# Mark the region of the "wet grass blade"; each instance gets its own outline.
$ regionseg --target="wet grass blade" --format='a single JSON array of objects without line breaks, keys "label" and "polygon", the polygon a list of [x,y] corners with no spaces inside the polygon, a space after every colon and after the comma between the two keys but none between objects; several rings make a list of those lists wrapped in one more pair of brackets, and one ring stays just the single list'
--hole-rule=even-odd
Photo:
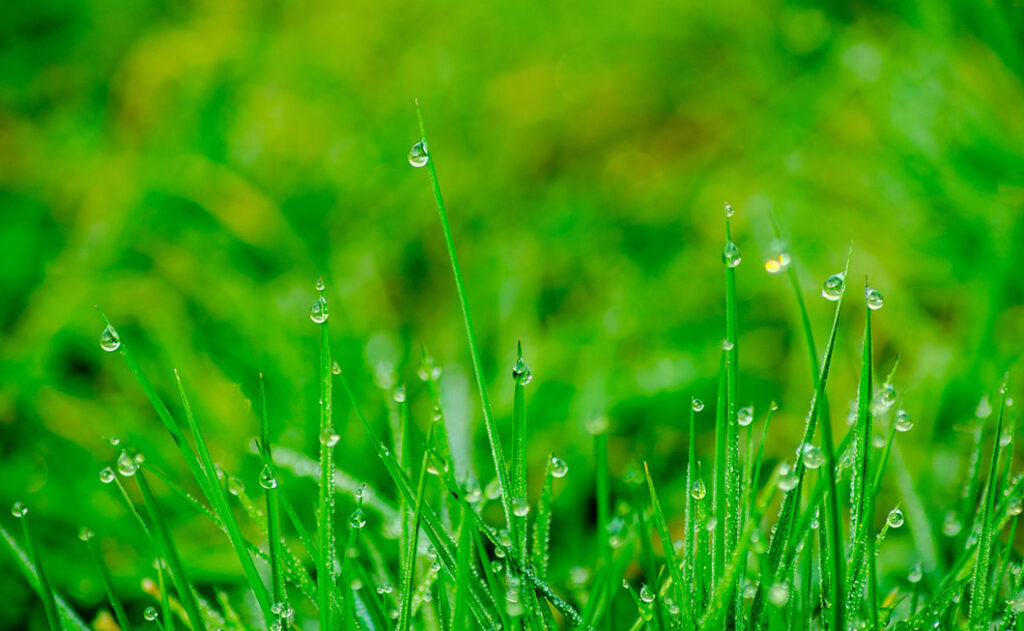
[{"label": "wet grass blade", "polygon": [[[607,610],[603,611],[602,628],[611,630],[611,621],[614,617],[614,596],[617,578],[613,570],[613,550],[609,542],[610,498],[610,490],[607,437],[603,431],[594,434],[595,464],[597,516],[597,544],[603,560],[601,577],[603,584],[601,588],[608,599],[608,605]],[[593,615],[600,616],[602,612],[592,609]],[[592,623],[594,619],[588,618],[588,623]]]},{"label": "wet grass blade", "polygon": [[670,576],[672,580],[675,601],[680,607],[683,617],[684,628],[692,628],[693,614],[691,610],[692,595],[684,591],[687,585],[692,585],[692,583],[687,583],[671,537],[667,522],[655,489],[646,461],[643,466],[652,507],[655,527],[660,537]]},{"label": "wet grass blade", "polygon": [[116,590],[111,572],[99,549],[94,537],[90,535],[84,542],[94,560],[101,577],[110,603],[117,621],[122,631],[133,631],[133,626],[125,611],[121,600]]},{"label": "wet grass blade", "polygon": [[188,620],[194,629],[202,628],[203,620],[196,597],[188,580],[182,563],[176,547],[170,535],[170,530],[156,501],[151,491],[144,472],[140,469],[135,474],[154,533],[157,544],[163,559],[168,565],[179,597],[187,615]]},{"label": "wet grass blade", "polygon": [[[411,530],[406,557],[406,565],[403,569],[403,582],[401,594],[400,614],[398,627],[398,631],[408,631],[411,620],[413,601],[413,587],[415,575],[415,565],[419,534],[427,475],[427,469],[430,457],[430,451],[429,446],[424,452],[422,463],[419,473]],[[427,438],[427,446],[431,445],[434,437],[434,425],[432,422]]]},{"label": "wet grass blade", "polygon": [[727,404],[726,383],[726,352],[723,348],[720,361],[715,423],[715,449],[714,484],[712,506],[715,522],[714,532],[712,534],[712,561],[711,584],[717,585],[724,571],[726,555],[725,537],[727,481],[727,427],[728,419],[726,409]]},{"label": "wet grass blade", "polygon": [[545,474],[540,496],[537,505],[537,512],[534,524],[532,545],[531,549],[532,563],[537,573],[542,579],[546,579],[549,559],[549,546],[552,517],[553,485],[555,457],[549,454],[545,470]]},{"label": "wet grass blade", "polygon": [[269,421],[264,380],[261,372],[259,376],[260,427],[260,442],[259,446],[262,463],[259,482],[264,491],[266,506],[268,542],[268,551],[270,558],[272,599],[275,604],[285,602],[286,597],[285,576],[286,572],[283,566],[282,537],[280,523],[280,510],[278,498],[278,485],[271,445]]},{"label": "wet grass blade", "polygon": [[513,430],[511,476],[511,484],[513,495],[513,528],[511,532],[516,545],[517,554],[522,558],[526,558],[527,524],[527,513],[520,514],[524,506],[528,508],[527,469],[527,428],[525,402],[525,385],[531,377],[530,370],[523,359],[522,342],[517,343],[517,358],[513,370],[514,390],[513,413]]},{"label": "wet grass blade", "polygon": [[427,156],[426,165],[434,194],[437,209],[452,269],[465,327],[468,344],[483,411],[484,421],[496,474],[502,491],[501,500],[507,524],[511,532],[513,512],[511,504],[513,491],[506,466],[500,437],[488,397],[482,363],[470,312],[465,286],[435,166],[433,155],[429,148],[421,112],[417,101],[416,106],[422,144]]},{"label": "wet grass blade", "polygon": [[[316,562],[320,627],[326,629],[334,628],[334,616],[333,597],[336,587],[334,571],[335,552],[334,509],[334,465],[333,448],[337,442],[335,430],[332,425],[332,367],[328,325],[326,317],[319,325],[321,334],[319,374],[320,396],[320,483],[317,499],[317,539],[318,553]],[[326,302],[321,289],[318,301],[326,316]]]},{"label": "wet grass blade", "polygon": [[17,503],[13,511],[21,522],[29,560],[34,570],[36,578],[36,591],[43,604],[48,625],[52,631],[62,631],[64,628],[62,619],[58,612],[57,597],[42,563],[38,546],[29,523],[30,519],[23,504],[20,513]]},{"label": "wet grass blade", "polygon": [[1000,456],[1002,430],[1006,404],[1006,384],[1001,389],[1001,398],[998,417],[994,435],[992,456],[982,500],[983,508],[981,514],[981,531],[978,545],[977,560],[975,564],[970,593],[969,622],[972,628],[981,628],[986,626],[991,614],[986,605],[989,601],[989,584],[991,557],[995,528],[990,518],[993,514],[996,496],[996,474]]},{"label": "wet grass blade", "polygon": [[[724,540],[727,551],[735,549],[737,540],[742,524],[741,520],[743,511],[739,426],[737,422],[738,341],[737,328],[736,267],[727,263],[726,268],[726,341],[725,345],[726,401],[726,434],[727,448],[726,457],[725,536]],[[740,615],[743,603],[741,593],[734,586],[735,604],[733,613],[735,624],[742,629],[743,621]],[[728,211],[725,220],[727,244],[732,242]]]},{"label": "wet grass blade", "polygon": [[470,509],[463,507],[459,535],[459,542],[456,566],[452,625],[452,629],[462,629],[469,628],[467,615],[468,609],[470,567],[473,562],[473,533],[475,526],[470,520],[467,513]]}]

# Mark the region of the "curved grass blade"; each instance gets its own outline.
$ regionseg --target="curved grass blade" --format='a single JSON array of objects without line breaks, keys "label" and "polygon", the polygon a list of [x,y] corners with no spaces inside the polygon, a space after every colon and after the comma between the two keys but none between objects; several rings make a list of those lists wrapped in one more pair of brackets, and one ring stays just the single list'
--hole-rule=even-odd
[{"label": "curved grass blade", "polygon": [[85,544],[96,564],[103,582],[105,590],[117,621],[122,631],[133,631],[133,626],[125,611],[121,600],[116,590],[110,570],[97,545],[94,537],[91,536],[85,539]]},{"label": "curved grass blade", "polygon": [[652,480],[646,461],[644,467],[645,476],[652,506],[654,523],[659,535],[674,588],[675,601],[679,604],[683,617],[683,628],[692,628],[693,616],[691,609],[691,595],[683,591],[687,584],[668,528],[667,521],[665,517]]}]

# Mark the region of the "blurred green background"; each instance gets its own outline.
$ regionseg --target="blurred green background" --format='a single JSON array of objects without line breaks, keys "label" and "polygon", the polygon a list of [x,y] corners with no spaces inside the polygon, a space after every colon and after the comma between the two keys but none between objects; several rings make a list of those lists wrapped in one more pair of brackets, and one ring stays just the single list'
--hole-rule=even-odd
[{"label": "blurred green background", "polygon": [[[115,435],[145,451],[149,461],[181,478],[186,469],[122,360],[99,349],[100,305],[176,411],[171,368],[180,369],[217,459],[253,487],[257,468],[247,446],[257,427],[252,398],[262,370],[280,444],[310,452],[315,441],[317,332],[307,316],[316,276],[326,279],[335,351],[375,423],[386,423],[392,383],[408,381],[416,420],[423,428],[430,412],[414,371],[424,344],[440,362],[453,446],[483,484],[492,478],[458,305],[426,173],[410,167],[405,154],[418,137],[413,100],[419,97],[463,265],[496,411],[508,437],[514,343],[522,338],[535,377],[529,388],[531,466],[538,476],[549,451],[567,459],[571,473],[557,486],[554,581],[559,588],[592,539],[591,442],[582,427],[595,413],[609,416],[613,472],[620,474],[647,458],[673,512],[682,504],[686,411],[691,393],[712,403],[724,320],[723,201],[735,205],[734,234],[744,258],[738,270],[741,396],[761,413],[772,399],[782,404],[767,453],[774,459],[793,454],[809,399],[810,378],[791,289],[784,277],[765,274],[773,209],[791,248],[820,343],[832,306],[818,297],[821,280],[842,268],[849,242],[854,242],[853,287],[866,274],[887,300],[874,322],[879,373],[901,357],[896,385],[917,426],[897,442],[934,521],[916,527],[937,532],[944,507],[955,503],[969,442],[961,428],[1021,350],[1024,322],[1024,11],[1020,2],[763,3],[450,3],[16,0],[0,8],[0,504],[29,503],[57,587],[91,617],[103,590],[75,534],[84,522],[96,530],[133,609],[146,601],[138,586],[148,564],[145,540],[98,471],[117,454],[103,439]],[[234,554],[208,523],[171,496],[165,503],[199,583],[229,585],[240,577]],[[830,392],[837,425],[854,393],[863,314],[857,290],[843,318]],[[392,495],[348,404],[335,405],[345,472]],[[0,574],[0,628],[18,628],[43,621],[35,598],[13,569]],[[881,571],[901,573],[914,561],[909,534],[898,533]],[[711,455],[711,404],[702,417],[700,448]],[[879,507],[904,497],[895,484]]]}]

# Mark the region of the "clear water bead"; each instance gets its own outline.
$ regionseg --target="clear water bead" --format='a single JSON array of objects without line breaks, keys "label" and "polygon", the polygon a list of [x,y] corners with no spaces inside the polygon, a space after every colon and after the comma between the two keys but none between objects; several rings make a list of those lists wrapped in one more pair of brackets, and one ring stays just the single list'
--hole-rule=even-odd
[{"label": "clear water bead", "polygon": [[514,515],[518,517],[523,517],[527,516],[530,510],[530,506],[527,499],[524,497],[515,497],[512,502],[512,510]]},{"label": "clear water bead", "polygon": [[552,476],[556,478],[563,478],[568,472],[568,465],[564,460],[555,456],[551,456],[551,466]]},{"label": "clear water bead", "polygon": [[11,510],[12,515],[17,518],[21,518],[25,516],[28,512],[28,508],[24,503],[19,501],[13,504]]},{"label": "clear water bead", "polygon": [[402,403],[406,401],[406,388],[403,384],[393,390],[392,396],[393,400],[397,403]]},{"label": "clear water bead", "polygon": [[804,461],[805,466],[809,469],[819,469],[824,463],[824,457],[821,449],[818,447],[810,443],[805,443],[802,448]]},{"label": "clear water bead", "polygon": [[315,300],[310,309],[310,319],[317,324],[323,324],[328,318],[329,314],[325,299],[321,296]]},{"label": "clear water bead", "polygon": [[738,425],[743,426],[748,426],[752,423],[753,419],[753,409],[750,405],[737,411],[737,421]]},{"label": "clear water bead", "polygon": [[735,211],[730,203],[726,203],[725,202],[724,207],[725,216],[729,218],[733,216]]},{"label": "clear water bead", "polygon": [[778,472],[777,487],[784,492],[792,491],[799,483],[799,479],[796,473],[790,464],[785,462],[779,465]]},{"label": "clear water bead", "polygon": [[907,577],[908,581],[915,584],[921,581],[923,577],[923,573],[921,564],[917,562],[911,569]]},{"label": "clear water bead", "polygon": [[901,409],[896,412],[894,423],[895,429],[900,432],[907,432],[911,430],[913,426],[913,422],[911,416],[907,411]]},{"label": "clear water bead", "polygon": [[357,508],[351,515],[350,520],[350,526],[355,529],[359,529],[363,528],[366,524],[366,519],[365,514],[361,508]]},{"label": "clear water bead", "polygon": [[1024,502],[1020,495],[1015,495],[1008,499],[1007,512],[1008,516],[1016,516],[1024,512]]},{"label": "clear water bead", "polygon": [[93,531],[87,527],[82,527],[79,532],[79,539],[84,542],[87,542],[93,539],[94,535]]},{"label": "clear water bead", "polygon": [[706,491],[707,492],[705,483],[701,479],[697,479],[697,480],[693,482],[690,489],[690,493],[693,498],[699,500],[703,499],[706,495]]},{"label": "clear water bead", "polygon": [[530,383],[532,379],[532,371],[526,363],[524,359],[520,357],[516,361],[512,370],[512,377],[516,384],[524,386]]},{"label": "clear water bead", "polygon": [[769,601],[775,606],[780,607],[784,605],[788,602],[790,594],[790,590],[787,584],[782,582],[776,582],[769,588],[768,597]]},{"label": "clear water bead", "polygon": [[865,297],[868,308],[872,310],[878,310],[883,306],[884,302],[882,294],[877,290],[868,288],[866,291]]},{"label": "clear water bead", "polygon": [[336,361],[332,361],[331,371],[333,375],[340,375],[341,373],[341,369],[340,364]]},{"label": "clear water bead", "polygon": [[740,264],[742,259],[740,251],[736,244],[729,240],[724,247],[722,255],[722,259],[726,266],[730,268],[735,268]]},{"label": "clear water bead", "polygon": [[317,291],[321,291],[321,292],[325,290],[325,285],[324,281],[322,277],[318,277],[316,281],[315,282],[315,288]]},{"label": "clear water bead", "polygon": [[646,603],[652,603],[655,599],[655,593],[645,584],[643,584],[639,594],[640,600]]},{"label": "clear water bead", "polygon": [[888,515],[886,520],[889,527],[892,528],[900,528],[904,523],[904,513],[897,507],[891,510]]},{"label": "clear water bead", "polygon": [[118,333],[112,326],[108,324],[101,333],[100,340],[100,345],[102,349],[108,352],[112,352],[116,350],[120,347],[120,339]]},{"label": "clear water bead", "polygon": [[117,461],[117,469],[120,474],[126,477],[131,477],[138,471],[138,463],[126,452],[122,452]]},{"label": "clear water bead", "polygon": [[496,478],[487,484],[484,491],[485,495],[489,500],[493,500],[497,499],[501,496],[502,492],[499,480]]},{"label": "clear water bead", "polygon": [[144,609],[143,616],[149,622],[156,621],[159,615],[157,610],[154,606],[149,606]]},{"label": "clear water bead", "polygon": [[419,168],[426,165],[429,159],[429,155],[428,148],[425,141],[421,140],[412,146],[408,154],[408,160],[411,166]]},{"label": "clear water bead", "polygon": [[883,384],[880,394],[879,392],[879,399],[884,409],[889,409],[896,401],[897,395],[895,387],[891,383],[887,382]]},{"label": "clear water bead", "polygon": [[115,481],[116,475],[113,469],[108,466],[100,470],[99,475],[100,481],[105,484],[109,484]]},{"label": "clear water bead", "polygon": [[830,301],[838,301],[843,293],[845,285],[844,275],[841,273],[830,275],[824,282],[822,288],[822,296]]},{"label": "clear water bead", "polygon": [[691,407],[694,412],[701,412],[704,408],[704,404],[702,400],[698,398],[694,397],[691,402]]},{"label": "clear water bead", "polygon": [[328,427],[323,430],[320,435],[320,440],[321,444],[327,447],[334,447],[340,440],[340,435],[335,432],[332,428]]},{"label": "clear water bead", "polygon": [[259,477],[259,483],[262,488],[268,490],[276,488],[278,484],[275,476],[271,468],[268,464],[264,464]]},{"label": "clear water bead", "polygon": [[245,490],[243,481],[236,477],[232,476],[228,478],[227,485],[228,490],[232,495],[237,496],[243,494]]}]

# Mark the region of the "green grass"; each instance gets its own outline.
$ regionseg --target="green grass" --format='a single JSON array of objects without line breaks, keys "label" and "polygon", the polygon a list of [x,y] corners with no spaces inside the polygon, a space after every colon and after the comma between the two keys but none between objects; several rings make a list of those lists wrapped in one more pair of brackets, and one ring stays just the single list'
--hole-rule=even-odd
[{"label": "green grass", "polygon": [[[451,266],[487,438],[486,455],[495,471],[500,511],[490,511],[478,483],[460,471],[454,457],[438,372],[422,371],[432,417],[427,424],[412,414],[404,386],[390,397],[390,441],[370,411],[381,403],[359,399],[346,371],[328,333],[327,290],[319,280],[311,318],[319,327],[319,456],[315,504],[289,499],[299,477],[287,474],[274,447],[263,379],[260,374],[255,460],[261,499],[250,498],[241,482],[214,460],[177,370],[173,377],[186,423],[184,430],[105,315],[105,348],[119,352],[179,450],[194,480],[180,483],[125,445],[118,458],[116,484],[154,556],[160,628],[303,628],[308,625],[349,631],[471,628],[550,631],[561,628],[701,629],[900,628],[989,628],[997,619],[1009,626],[1023,607],[1021,556],[1013,550],[1022,481],[1011,476],[1012,441],[1003,440],[1010,404],[1003,386],[986,474],[983,478],[981,439],[968,471],[960,517],[964,525],[963,546],[946,574],[910,585],[879,579],[875,560],[890,531],[903,526],[875,510],[887,488],[885,469],[899,437],[890,394],[893,372],[876,394],[872,330],[886,326],[885,311],[865,304],[856,414],[848,433],[837,444],[826,398],[837,347],[846,282],[830,288],[834,311],[820,363],[793,253],[784,252],[809,358],[808,411],[801,442],[781,454],[769,447],[777,405],[770,405],[759,432],[752,424],[741,441],[738,278],[745,272],[726,217],[725,341],[720,355],[712,453],[699,453],[697,433],[713,412],[686,393],[674,395],[688,403],[687,443],[658,464],[623,473],[611,469],[612,430],[606,421],[593,423],[593,438],[581,433],[568,442],[592,446],[595,545],[568,559],[550,539],[560,519],[556,498],[567,464],[547,452],[539,489],[531,494],[529,462],[532,453],[527,411],[532,376],[519,343],[512,359],[511,453],[508,460],[501,439],[503,429],[488,397],[487,377],[473,324],[470,293],[464,281],[434,159],[420,115],[421,144],[410,160],[427,172]],[[166,501],[180,501],[223,533],[241,572],[228,593],[218,590],[216,607],[203,597],[191,559],[162,510]],[[44,559],[21,506],[25,552],[5,529],[2,541],[42,603],[48,625],[54,630],[84,626],[46,575]],[[391,486],[358,489],[350,519],[336,519],[339,504],[348,502],[336,481],[351,458],[372,459],[386,471]],[[148,625],[126,609],[116,581],[94,537],[85,537],[118,622],[124,630]],[[366,522],[367,494],[396,499],[398,524]],[[552,573],[552,560],[585,568],[590,578],[581,588],[567,591],[564,577]],[[334,385],[341,385],[341,400],[359,425],[336,428]],[[679,483],[686,495],[682,510],[664,503],[656,489]],[[343,451],[354,432],[364,433],[374,447],[369,455]],[[874,446],[877,428],[888,429],[882,450]],[[144,513],[124,480],[135,479]],[[773,473],[764,476],[765,463],[779,459]],[[840,278],[849,279],[852,249]],[[700,462],[714,462],[712,472],[703,471]],[[708,499],[704,476],[714,482]]]}]

